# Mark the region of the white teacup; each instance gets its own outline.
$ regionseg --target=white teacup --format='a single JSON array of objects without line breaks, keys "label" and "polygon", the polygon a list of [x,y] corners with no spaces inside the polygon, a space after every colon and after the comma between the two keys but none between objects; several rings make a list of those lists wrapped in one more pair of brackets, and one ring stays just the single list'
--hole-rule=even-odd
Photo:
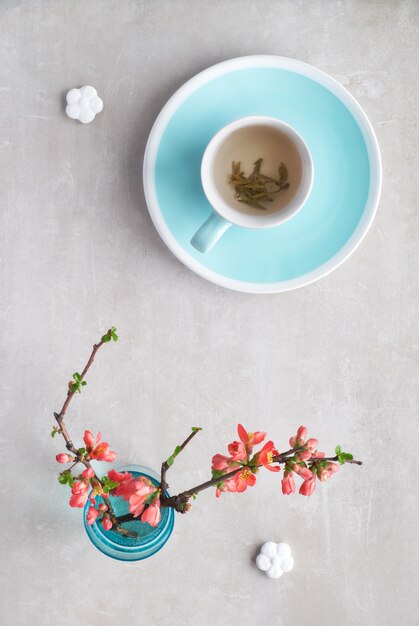
[{"label": "white teacup", "polygon": [[[210,141],[204,153],[201,166],[201,178],[204,192],[213,209],[208,218],[191,239],[191,244],[199,251],[206,254],[232,225],[253,229],[269,228],[285,222],[291,218],[301,209],[308,197],[312,188],[314,172],[312,159],[306,144],[300,135],[289,125],[275,118],[264,116],[248,116],[237,120],[222,128]],[[278,193],[277,200],[264,210],[253,208],[239,202],[235,197],[234,188],[228,185],[228,177],[231,171],[231,160],[227,162],[226,146],[234,146],[234,141],[241,150],[237,149],[238,155],[232,154],[232,160],[238,161],[242,159],[242,152],[252,155],[252,159],[265,158],[264,154],[260,153],[263,149],[262,137],[269,139],[273,147],[278,146],[278,159],[284,163],[289,172],[289,188]],[[272,158],[265,161],[268,167],[279,166],[279,162],[274,163]],[[289,170],[289,160],[299,164]],[[263,165],[261,172],[271,176],[270,171],[263,172]]]}]

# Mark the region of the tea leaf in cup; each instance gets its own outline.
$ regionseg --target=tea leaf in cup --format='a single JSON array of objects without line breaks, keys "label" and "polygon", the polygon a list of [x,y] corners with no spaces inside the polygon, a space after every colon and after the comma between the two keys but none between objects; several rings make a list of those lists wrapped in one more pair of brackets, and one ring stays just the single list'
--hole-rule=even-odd
[{"label": "tea leaf in cup", "polygon": [[263,206],[260,202],[272,202],[274,199],[273,195],[289,187],[288,174],[285,164],[281,162],[278,169],[278,180],[274,179],[266,175],[261,173],[261,167],[264,159],[260,158],[254,162],[254,166],[251,174],[247,177],[241,170],[241,161],[237,162],[232,161],[232,170],[229,181],[234,188],[235,192],[235,198],[240,202],[261,210],[266,210],[267,207]]}]

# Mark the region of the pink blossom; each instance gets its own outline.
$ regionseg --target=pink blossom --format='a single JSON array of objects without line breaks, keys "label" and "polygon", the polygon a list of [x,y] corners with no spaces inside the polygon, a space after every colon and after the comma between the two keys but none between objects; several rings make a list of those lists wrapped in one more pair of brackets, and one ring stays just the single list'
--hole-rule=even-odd
[{"label": "pink blossom", "polygon": [[313,452],[312,457],[313,458],[324,458],[325,456],[325,452],[322,452],[317,450]]},{"label": "pink blossom", "polygon": [[[219,483],[219,486],[216,487],[216,497],[220,497],[221,493],[228,491],[229,492],[235,492],[237,491],[237,487],[235,479],[235,476],[231,477],[231,478]],[[222,477],[221,476],[220,481],[222,481]]]},{"label": "pink blossom", "polygon": [[112,493],[116,496],[122,497],[124,500],[129,501],[130,497],[135,493],[136,489],[136,485],[134,477],[130,472],[124,472],[120,473],[113,469],[108,472],[108,477],[114,482],[119,483],[118,487],[115,488]]},{"label": "pink blossom", "polygon": [[256,479],[255,475],[251,472],[249,468],[245,467],[244,469],[239,472],[233,477],[236,484],[236,491],[240,493],[245,491],[248,486],[252,486],[256,483]]},{"label": "pink blossom", "polygon": [[261,443],[264,439],[267,433],[258,431],[256,432],[247,432],[245,428],[239,423],[237,428],[239,437],[242,442],[246,447],[247,452],[250,453],[254,445]]},{"label": "pink blossom", "polygon": [[138,517],[143,511],[145,507],[146,502],[149,496],[157,491],[157,489],[146,477],[141,477],[135,480],[135,493],[129,497],[129,501],[130,505],[129,510],[133,515],[134,517]]},{"label": "pink blossom", "polygon": [[58,463],[66,463],[70,462],[74,460],[74,457],[68,454],[62,453],[56,455],[56,459]]},{"label": "pink blossom", "polygon": [[113,462],[116,458],[116,453],[110,449],[109,444],[105,442],[101,442],[93,448],[90,454],[90,457],[99,461]]},{"label": "pink blossom", "polygon": [[[95,440],[93,435],[90,430],[86,430],[84,434],[84,435],[83,439],[86,446],[87,451],[89,451],[93,448],[95,444]],[[97,441],[99,442],[101,438],[101,433],[99,432],[97,436]]]},{"label": "pink blossom", "polygon": [[302,495],[307,496],[311,496],[315,489],[316,485],[316,476],[312,474],[311,478],[308,479],[303,482],[300,487],[299,493]]},{"label": "pink blossom", "polygon": [[300,447],[304,444],[307,434],[307,428],[304,426],[300,426],[297,432],[296,436],[290,438],[289,443],[292,448]]},{"label": "pink blossom", "polygon": [[285,495],[289,495],[295,491],[295,483],[292,472],[285,471],[284,473],[284,477],[281,482],[282,486],[282,493]]},{"label": "pink blossom", "polygon": [[333,473],[339,471],[339,465],[335,463],[331,462],[327,462],[327,469]]},{"label": "pink blossom", "polygon": [[312,477],[312,473],[308,468],[301,466],[297,464],[292,464],[292,470],[300,476],[305,480],[307,480],[311,478]]},{"label": "pink blossom", "polygon": [[101,433],[99,432],[97,436],[95,441],[93,434],[89,431],[86,430],[83,437],[86,447],[87,451],[92,459],[95,459],[101,461],[113,462],[116,458],[115,452],[111,450],[109,444],[101,441]]},{"label": "pink blossom", "polygon": [[279,465],[272,465],[273,461],[273,458],[279,454],[277,449],[274,446],[274,441],[268,441],[256,456],[257,462],[261,463],[263,466],[273,472],[281,471]]},{"label": "pink blossom", "polygon": [[102,512],[106,512],[108,509],[107,505],[105,503],[101,503],[100,505],[99,503],[98,509]]},{"label": "pink blossom", "polygon": [[307,440],[304,445],[305,449],[309,450],[310,452],[314,452],[317,448],[318,444],[318,440],[314,438],[311,438]]},{"label": "pink blossom", "polygon": [[112,523],[109,517],[110,516],[106,514],[102,517],[101,521],[103,528],[107,531],[111,529],[112,527]]},{"label": "pink blossom", "polygon": [[149,523],[151,526],[156,527],[160,521],[161,517],[160,506],[160,500],[157,496],[150,505],[146,508],[142,514],[141,519],[142,523],[143,522]]},{"label": "pink blossom", "polygon": [[129,510],[133,515],[134,517],[138,517],[144,510],[146,502],[146,496],[142,496],[139,494],[133,494],[129,500],[130,505]]},{"label": "pink blossom", "polygon": [[90,506],[88,510],[86,518],[87,522],[88,525],[92,525],[96,520],[99,515],[99,511],[94,507]]},{"label": "pink blossom", "polygon": [[232,477],[224,481],[225,489],[228,492],[236,493],[237,489],[236,474]]},{"label": "pink blossom", "polygon": [[219,454],[217,454],[213,456],[212,461],[212,469],[219,471],[227,470],[229,467],[229,461],[230,461],[229,457]]},{"label": "pink blossom", "polygon": [[91,467],[87,467],[82,473],[82,477],[83,476],[88,479],[90,479],[94,477],[94,471]]},{"label": "pink blossom", "polygon": [[241,442],[234,441],[228,445],[228,450],[230,457],[232,461],[242,461],[247,459],[247,454],[245,445]]},{"label": "pink blossom", "polygon": [[304,450],[300,452],[296,454],[295,453],[295,458],[299,461],[306,461],[312,458],[312,454],[310,450]]},{"label": "pink blossom", "polygon": [[89,485],[87,483],[80,481],[76,481],[73,486],[71,492],[72,490],[72,495],[69,502],[70,506],[74,507],[83,508],[87,501]]},{"label": "pink blossom", "polygon": [[325,481],[329,479],[333,474],[339,470],[339,466],[335,463],[329,462],[328,461],[326,467],[320,467],[317,471],[317,475],[320,481],[324,482]]}]

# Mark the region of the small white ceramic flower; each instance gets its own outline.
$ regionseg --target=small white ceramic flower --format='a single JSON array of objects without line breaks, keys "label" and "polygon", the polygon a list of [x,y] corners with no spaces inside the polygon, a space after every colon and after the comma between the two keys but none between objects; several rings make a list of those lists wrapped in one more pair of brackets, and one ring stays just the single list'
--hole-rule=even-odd
[{"label": "small white ceramic flower", "polygon": [[84,124],[90,123],[94,119],[96,114],[102,111],[103,107],[103,103],[102,98],[98,97],[96,89],[91,86],[84,86],[79,89],[75,88],[69,90],[66,96],[67,104],[66,109],[66,113],[70,118],[75,119]]},{"label": "small white ceramic flower", "polygon": [[261,570],[270,578],[279,578],[283,573],[291,571],[294,566],[294,560],[291,554],[291,549],[289,545],[285,543],[277,543],[270,541],[263,544],[259,554],[256,559],[256,565]]}]

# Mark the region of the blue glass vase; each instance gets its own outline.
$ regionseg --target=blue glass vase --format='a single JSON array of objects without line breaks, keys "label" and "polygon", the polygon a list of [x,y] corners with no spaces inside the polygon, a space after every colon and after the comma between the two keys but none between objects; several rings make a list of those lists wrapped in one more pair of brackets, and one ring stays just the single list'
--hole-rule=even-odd
[{"label": "blue glass vase", "polygon": [[[87,526],[86,516],[91,503],[88,501],[84,509],[84,524],[88,537],[97,548],[107,556],[123,561],[137,561],[150,557],[159,551],[165,544],[173,531],[174,523],[174,508],[165,507],[161,509],[161,519],[157,527],[153,527],[137,519],[124,524],[125,529],[139,533],[137,538],[126,537],[111,530],[105,531],[99,521]],[[144,476],[149,479],[155,486],[159,486],[160,478],[157,473],[150,469],[137,465],[120,467],[117,471],[121,472],[128,471],[136,477]],[[129,503],[121,498],[109,497],[117,517],[129,513]],[[100,497],[96,498],[97,505],[104,501]]]}]

